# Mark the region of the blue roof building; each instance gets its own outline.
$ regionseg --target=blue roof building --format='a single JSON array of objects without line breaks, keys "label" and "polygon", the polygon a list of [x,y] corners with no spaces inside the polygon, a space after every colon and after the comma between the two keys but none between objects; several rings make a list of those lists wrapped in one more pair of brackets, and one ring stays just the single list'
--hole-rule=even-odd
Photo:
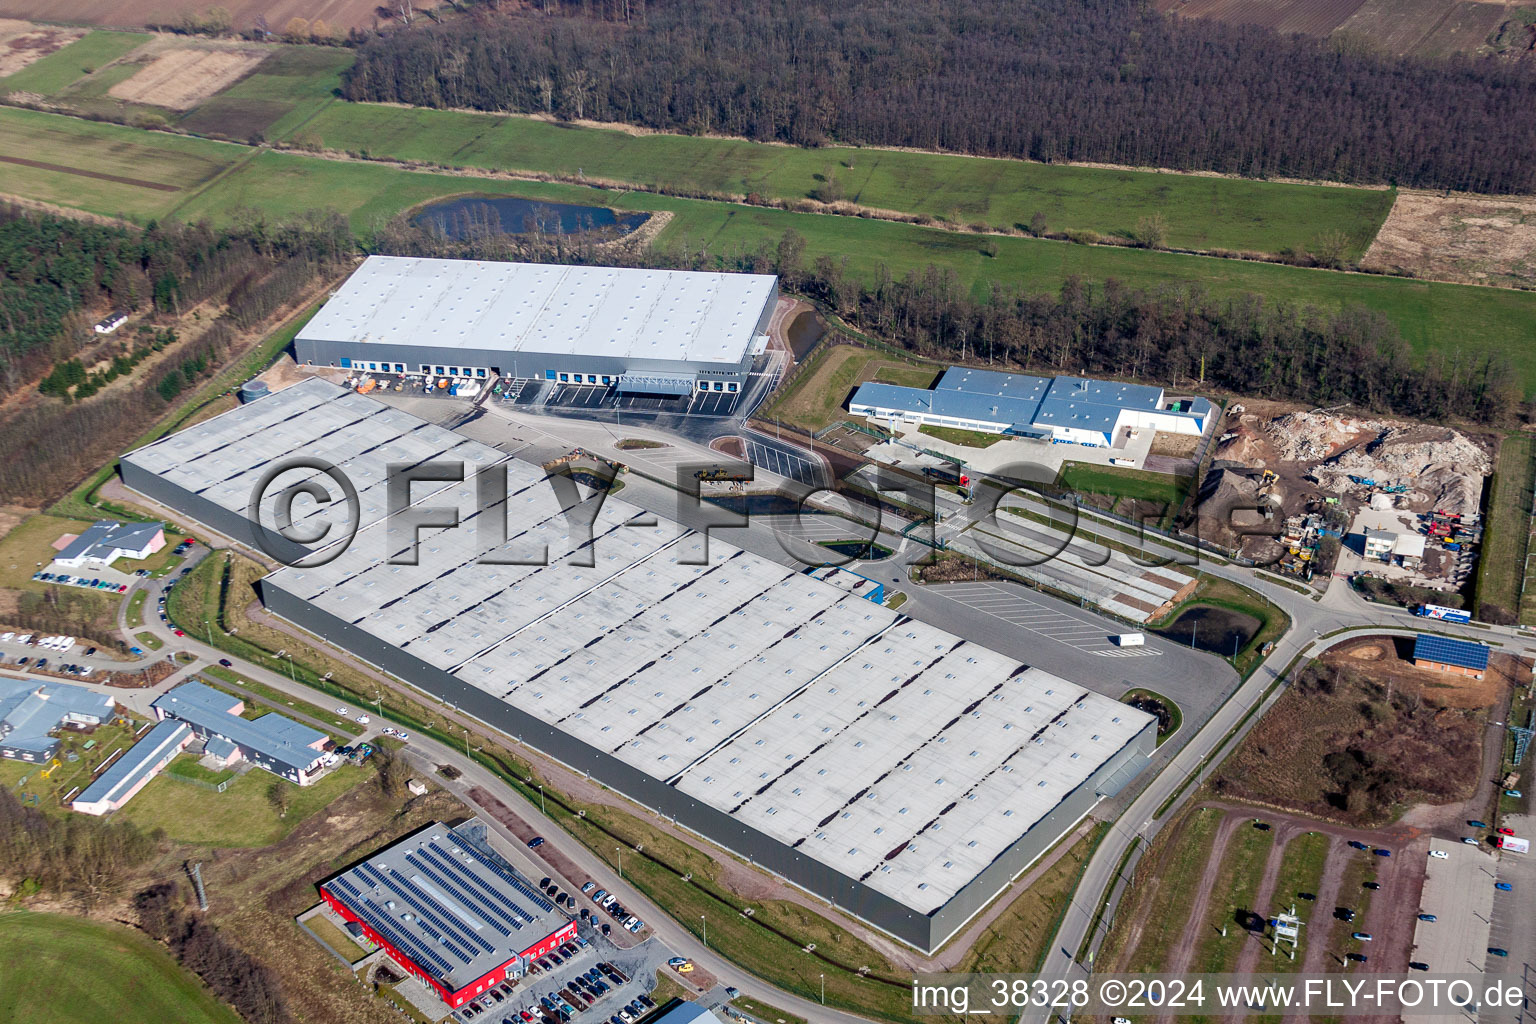
[{"label": "blue roof building", "polygon": [[174,719],[187,723],[196,735],[205,739],[209,752],[221,755],[226,763],[243,759],[300,785],[309,785],[318,773],[329,736],[272,711],[255,719],[243,719],[244,700],[194,680],[176,687],[155,700],[152,706],[162,720]]},{"label": "blue roof building", "polygon": [[98,725],[113,718],[115,702],[112,697],[77,686],[61,683],[39,683],[34,681],[0,678],[0,756],[35,763],[44,763],[56,756],[60,741],[49,734],[65,725]]},{"label": "blue roof building", "polygon": [[167,719],[155,725],[132,748],[97,777],[71,804],[75,811],[96,815],[103,815],[122,807],[192,741],[193,733],[185,723]]},{"label": "blue roof building", "polygon": [[860,384],[849,404],[850,413],[873,418],[1104,447],[1112,446],[1122,431],[1149,429],[1196,436],[1203,434],[1215,408],[1206,398],[1167,399],[1159,387],[1066,376],[1050,378],[952,366],[930,390],[879,383]]},{"label": "blue roof building", "polygon": [[1429,634],[1418,634],[1415,639],[1413,659],[1416,666],[1441,671],[1472,675],[1480,679],[1487,668],[1491,649],[1485,644]]}]

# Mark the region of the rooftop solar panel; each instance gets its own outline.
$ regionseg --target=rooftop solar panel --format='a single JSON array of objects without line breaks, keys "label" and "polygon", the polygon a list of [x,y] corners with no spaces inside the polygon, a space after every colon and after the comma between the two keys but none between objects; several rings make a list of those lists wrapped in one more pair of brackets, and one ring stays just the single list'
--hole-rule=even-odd
[{"label": "rooftop solar panel", "polygon": [[1421,634],[1416,637],[1414,649],[1414,660],[1424,660],[1482,671],[1487,668],[1490,650],[1487,645],[1448,637],[1426,634]]}]

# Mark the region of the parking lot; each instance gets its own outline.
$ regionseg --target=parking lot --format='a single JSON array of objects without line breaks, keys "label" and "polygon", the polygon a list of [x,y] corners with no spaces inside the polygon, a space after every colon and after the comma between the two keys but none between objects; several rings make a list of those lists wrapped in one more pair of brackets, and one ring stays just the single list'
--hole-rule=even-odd
[{"label": "parking lot", "polygon": [[1162,654],[1161,640],[1148,635],[1143,646],[1120,648],[1102,623],[1061,610],[1061,604],[1049,605],[1030,596],[1022,585],[989,581],[972,583],[954,583],[930,590],[985,614],[1046,638],[1098,656],[1123,658],[1157,656]]},{"label": "parking lot", "polygon": [[1432,839],[1430,850],[1444,852],[1445,857],[1430,856],[1427,861],[1425,881],[1419,903],[1419,914],[1435,917],[1433,921],[1417,920],[1411,961],[1424,964],[1433,972],[1466,973],[1482,970],[1485,961],[1491,959],[1485,950],[1495,942],[1490,936],[1490,918],[1495,906],[1495,858],[1484,849],[1442,839]]},{"label": "parking lot", "polygon": [[748,432],[744,437],[747,459],[753,464],[785,478],[816,486],[822,485],[824,473],[820,461],[795,445]]},{"label": "parking lot", "polygon": [[625,951],[606,939],[585,919],[579,927],[578,939],[542,960],[520,982],[505,984],[468,1006],[452,1013],[449,1018],[455,1024],[520,1024],[576,1021],[594,1024],[628,1024],[650,1012],[656,1005],[650,994],[657,984],[657,971],[664,968],[672,954],[654,938]]}]

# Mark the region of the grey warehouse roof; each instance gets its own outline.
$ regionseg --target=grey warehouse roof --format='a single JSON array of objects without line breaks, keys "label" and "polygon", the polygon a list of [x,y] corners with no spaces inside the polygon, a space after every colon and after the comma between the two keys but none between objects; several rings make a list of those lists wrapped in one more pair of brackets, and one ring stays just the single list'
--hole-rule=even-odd
[{"label": "grey warehouse roof", "polygon": [[114,698],[81,687],[62,683],[39,683],[34,681],[0,678],[0,737],[7,746],[43,752],[52,749],[54,742],[47,734],[71,716],[98,721],[105,721],[113,716]]},{"label": "grey warehouse roof", "polygon": [[776,284],[773,276],[377,256],[369,257],[296,337],[298,341],[400,344],[451,349],[463,347],[556,354],[620,356],[649,359],[739,363],[753,342],[753,331]]},{"label": "grey warehouse roof", "polygon": [[483,845],[466,839],[464,825],[457,830],[439,822],[428,826],[327,881],[322,886],[431,975],[453,990],[471,983],[542,940],[566,922],[552,903],[537,892],[533,885]]},{"label": "grey warehouse roof", "polygon": [[[262,474],[295,454],[322,457],[348,477],[358,491],[361,525],[381,520],[387,512],[387,467],[392,463],[417,464],[436,458],[465,462],[466,472],[507,459],[505,454],[316,377],[310,378],[267,397],[205,421],[125,455],[123,460],[242,516]],[[262,522],[272,525],[278,492],[296,482],[313,479],[339,498],[335,483],[311,470],[290,469],[273,479],[262,507]],[[295,524],[331,522],[331,512],[306,498],[293,505]],[[416,485],[415,495],[431,493],[430,485]]]},{"label": "grey warehouse roof", "polygon": [[321,753],[311,745],[327,739],[326,735],[275,712],[270,712],[252,720],[242,718],[231,710],[242,700],[199,682],[193,681],[179,685],[155,700],[152,706],[170,716],[226,739],[237,745],[289,765],[304,768],[319,758]]},{"label": "grey warehouse roof", "polygon": [[181,742],[192,730],[183,722],[166,720],[158,723],[125,754],[92,782],[74,801],[86,804],[114,800],[122,793],[137,785],[166,752]]},{"label": "grey warehouse roof", "polygon": [[[347,549],[323,566],[281,569],[262,585],[339,619],[917,911],[925,915],[938,909],[1134,740],[1153,721],[1144,713],[765,558],[608,496],[591,525],[592,544],[570,523],[540,467],[508,459],[508,553],[529,564],[481,564],[476,481],[448,484],[420,501],[460,509],[461,529],[423,531],[417,565],[391,564],[384,522],[365,525]],[[310,424],[318,444],[352,446],[350,435],[372,429],[373,418],[359,415],[343,430],[316,415],[293,421],[281,444],[268,444],[263,458],[308,451],[301,432]],[[178,455],[217,479],[241,471],[236,448],[200,451],[198,429],[175,436],[189,439]],[[287,391],[218,418],[261,417]],[[244,510],[244,494],[217,492],[226,509]],[[378,403],[329,384],[322,388],[368,406]],[[206,442],[242,432],[232,421]],[[443,446],[467,444],[444,430]]]}]

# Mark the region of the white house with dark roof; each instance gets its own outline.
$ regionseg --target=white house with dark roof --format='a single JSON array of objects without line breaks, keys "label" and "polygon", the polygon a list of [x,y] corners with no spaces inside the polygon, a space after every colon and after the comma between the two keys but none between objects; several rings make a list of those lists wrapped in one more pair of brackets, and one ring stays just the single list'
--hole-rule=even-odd
[{"label": "white house with dark roof", "polygon": [[165,546],[164,524],[159,522],[127,524],[110,520],[99,520],[79,535],[64,534],[54,545],[58,552],[54,559],[55,564],[70,568],[82,568],[89,565],[110,566],[117,558],[143,559],[161,550]]}]

